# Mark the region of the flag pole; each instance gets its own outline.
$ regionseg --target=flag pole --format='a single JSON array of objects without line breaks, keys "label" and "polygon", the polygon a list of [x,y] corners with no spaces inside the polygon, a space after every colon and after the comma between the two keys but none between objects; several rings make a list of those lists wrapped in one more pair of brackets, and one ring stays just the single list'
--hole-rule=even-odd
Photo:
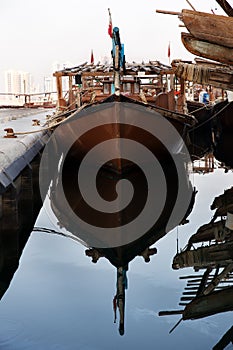
[{"label": "flag pole", "polygon": [[169,66],[170,64],[170,42],[169,40],[168,49],[168,54]]}]

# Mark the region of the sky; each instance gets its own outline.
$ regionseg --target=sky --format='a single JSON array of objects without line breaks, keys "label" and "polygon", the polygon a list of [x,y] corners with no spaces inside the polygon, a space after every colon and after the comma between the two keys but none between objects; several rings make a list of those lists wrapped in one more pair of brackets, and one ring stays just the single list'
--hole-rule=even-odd
[{"label": "sky", "polygon": [[[177,16],[157,14],[156,9],[175,11],[180,11],[184,8],[191,8],[185,0],[142,1],[87,0],[83,1],[71,0],[64,1],[60,0],[9,0],[1,1],[0,8],[0,49],[1,53],[0,62],[0,93],[4,87],[3,71],[10,69],[19,70],[30,72],[36,81],[52,73],[52,65],[55,61],[62,63],[70,62],[73,67],[91,59],[91,50],[93,50],[95,62],[105,56],[110,57],[111,41],[107,31],[109,21],[108,14],[108,7],[111,11],[113,26],[118,26],[120,30],[121,40],[125,45],[126,61],[130,62],[135,61],[158,60],[165,64],[168,63],[167,53],[169,40],[171,47],[171,58],[193,59],[183,46],[180,39],[180,32],[185,29],[179,27],[180,22]],[[218,14],[224,13],[214,0],[203,1],[199,0],[190,0],[196,10],[211,12],[211,8]]]}]

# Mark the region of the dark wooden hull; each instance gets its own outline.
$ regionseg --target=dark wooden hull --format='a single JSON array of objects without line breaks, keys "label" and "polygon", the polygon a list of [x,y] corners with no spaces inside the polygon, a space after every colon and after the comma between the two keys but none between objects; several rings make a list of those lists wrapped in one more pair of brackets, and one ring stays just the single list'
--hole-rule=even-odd
[{"label": "dark wooden hull", "polygon": [[191,245],[195,243],[206,242],[208,242],[212,240],[219,240],[223,239],[223,232],[225,225],[225,221],[217,221],[217,222],[206,224],[200,227],[196,233],[190,237],[189,242],[188,244]]},{"label": "dark wooden hull", "polygon": [[208,42],[195,37],[193,35],[186,33],[181,33],[181,39],[183,44],[188,51],[194,55],[226,64],[233,65],[233,49],[220,45]]},{"label": "dark wooden hull", "polygon": [[233,262],[233,241],[229,241],[229,242],[202,247],[198,248],[194,250],[186,250],[180,253],[176,254],[173,260],[173,269],[176,269],[188,267],[192,267],[200,269],[204,269],[210,266],[215,266],[224,267],[228,265],[229,263]]},{"label": "dark wooden hull", "polygon": [[[75,116],[67,123],[65,121],[63,126],[58,128],[56,132],[57,138],[61,140],[64,147],[69,143],[72,137],[75,141],[68,155],[81,160],[88,151],[100,143],[110,139],[116,139],[115,145],[118,155],[116,159],[106,164],[106,168],[119,173],[123,172],[133,164],[121,158],[121,139],[130,139],[145,145],[149,149],[161,160],[164,156],[164,148],[159,140],[152,135],[141,128],[128,124],[124,124],[123,118],[131,120],[130,114],[135,105],[136,107],[132,113],[140,117],[140,113],[154,113],[154,117],[157,118],[159,124],[159,118],[163,117],[170,122],[179,133],[186,143],[188,143],[187,134],[187,130],[197,122],[194,117],[171,111],[165,109],[154,105],[144,105],[144,104],[121,95],[117,97],[113,95],[99,103],[93,104],[89,106]],[[81,137],[77,139],[76,135],[81,124],[86,122],[86,113],[100,121],[100,125],[85,133]],[[102,164],[109,150],[102,149],[97,158],[99,163]],[[128,107],[123,110],[119,111],[117,107],[117,102],[129,103]],[[96,106],[104,106],[101,111],[95,109]],[[144,108],[137,112],[137,106]],[[174,143],[174,149],[179,146]],[[122,118],[122,114],[126,115]],[[104,122],[101,124],[101,119]]]},{"label": "dark wooden hull", "polygon": [[215,291],[208,295],[204,295],[196,298],[188,304],[185,308],[183,312],[183,320],[193,319],[197,319],[223,312],[232,311],[233,309],[233,287],[230,287],[219,291]]},{"label": "dark wooden hull", "polygon": [[227,166],[231,168],[233,167],[233,144],[232,140],[233,124],[232,113],[233,115],[233,102],[228,103],[226,100],[225,104],[225,108],[221,112],[221,117],[216,118],[214,128],[213,127],[215,137],[214,148],[214,155],[217,160],[221,162]]},{"label": "dark wooden hull", "polygon": [[[103,124],[84,134],[73,142],[66,156],[63,166],[62,175],[54,178],[50,196],[52,203],[52,209],[60,224],[69,231],[70,225],[69,212],[71,211],[84,221],[95,227],[113,228],[126,225],[137,217],[143,209],[146,203],[148,192],[148,185],[143,170],[132,161],[123,159],[121,146],[118,149],[118,140],[116,144],[117,156],[115,160],[107,162],[100,168],[95,182],[101,197],[111,202],[116,198],[116,186],[122,178],[130,182],[135,190],[132,200],[125,209],[102,215],[96,210],[87,205],[76,183],[77,179],[77,170],[84,157],[94,146],[107,140],[122,138],[133,140],[147,148],[160,163],[166,179],[167,187],[167,192],[164,206],[157,220],[146,232],[142,232],[142,236],[126,244],[122,236],[122,245],[107,248],[94,245],[78,232],[75,233],[85,245],[95,248],[116,267],[124,266],[167,233],[166,227],[176,202],[179,186],[176,168],[172,156],[162,142],[147,131],[129,124],[122,125],[122,121],[117,112],[115,97],[104,101],[100,113],[97,105],[88,107],[68,122],[64,124],[64,128],[58,128],[54,144],[54,154],[59,155],[69,139],[69,135],[75,139],[75,135],[78,131],[83,120],[88,121],[89,112],[93,120],[99,119],[105,121]],[[169,120],[184,139],[187,137],[187,129],[190,119],[184,116],[161,109],[161,113],[154,107],[131,101],[123,97],[122,101],[129,103],[124,111],[125,115],[129,112],[128,119],[134,105],[138,106],[146,113],[152,114],[154,118],[158,118],[158,129],[160,124],[159,120],[164,117]],[[61,192],[56,189],[62,186],[69,207],[66,211],[63,207]],[[94,160],[95,165],[103,165],[104,153],[104,148]],[[192,192],[191,184],[187,181],[186,193],[189,197]],[[177,153],[181,139],[173,143],[172,148]],[[193,200],[180,221],[192,210]],[[168,130],[167,139],[171,136]],[[50,161],[56,163],[56,158]],[[114,124],[112,118],[117,122]],[[108,123],[108,117],[111,122]]]},{"label": "dark wooden hull", "polygon": [[225,46],[233,49],[233,18],[231,17],[224,16],[207,13],[195,11],[184,9],[182,11],[181,18],[189,32],[195,37],[201,40],[207,41],[216,44]]}]

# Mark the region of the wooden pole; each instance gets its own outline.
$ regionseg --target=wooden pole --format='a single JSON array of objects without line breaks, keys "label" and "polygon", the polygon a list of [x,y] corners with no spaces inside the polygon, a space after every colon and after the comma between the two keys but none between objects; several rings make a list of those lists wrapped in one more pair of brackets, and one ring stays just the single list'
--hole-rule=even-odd
[{"label": "wooden pole", "polygon": [[171,334],[179,324],[180,324],[183,319],[182,317],[174,326],[169,332],[169,334]]},{"label": "wooden pole", "polygon": [[225,0],[216,0],[217,4],[218,3],[228,16],[233,17],[233,10],[229,3]]},{"label": "wooden pole", "polygon": [[183,310],[173,310],[169,311],[161,311],[157,314],[160,316],[167,316],[172,315],[183,314]]},{"label": "wooden pole", "polygon": [[196,10],[190,2],[191,1],[187,0],[186,1],[193,10],[193,11],[197,11]]},{"label": "wooden pole", "polygon": [[219,275],[215,277],[209,285],[203,290],[203,294],[206,295],[208,294],[215,289],[216,286],[220,283],[222,279],[226,277],[228,273],[232,271],[233,267],[233,263],[230,264],[224,268],[224,269]]},{"label": "wooden pole", "polygon": [[156,13],[167,14],[172,15],[176,15],[180,16],[181,14],[181,12],[168,11],[164,10],[160,10],[156,9]]}]

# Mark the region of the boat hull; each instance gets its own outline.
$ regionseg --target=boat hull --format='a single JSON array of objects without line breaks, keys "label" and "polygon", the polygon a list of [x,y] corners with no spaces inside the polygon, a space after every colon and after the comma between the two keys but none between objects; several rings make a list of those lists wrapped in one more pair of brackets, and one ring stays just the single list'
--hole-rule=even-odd
[{"label": "boat hull", "polygon": [[[117,267],[124,266],[136,256],[141,253],[183,220],[191,210],[190,205],[193,193],[192,186],[188,178],[187,164],[184,155],[185,145],[184,140],[187,135],[187,122],[178,120],[166,118],[151,106],[146,106],[140,103],[130,102],[122,104],[115,100],[87,107],[79,113],[75,114],[55,130],[48,146],[53,151],[48,154],[49,161],[45,162],[53,169],[58,169],[58,172],[51,172],[52,182],[49,195],[52,209],[60,225],[74,234],[84,245],[95,248],[113,264]],[[94,208],[83,194],[82,187],[78,181],[80,170],[86,161],[87,167],[85,188],[89,188],[94,181],[99,196],[108,203],[105,212],[97,203]],[[138,227],[132,225],[148,207],[150,201],[148,221],[142,221]],[[107,245],[102,236],[94,236],[99,228],[106,231],[108,235]],[[170,219],[181,202],[183,207],[169,227]],[[133,189],[132,195],[127,202],[130,191],[130,187],[125,187],[126,183],[130,183]],[[90,226],[95,228],[95,232],[87,232],[86,223]],[[93,158],[88,158],[92,150],[96,150]],[[155,159],[157,167],[151,178]],[[116,231],[117,240],[111,234]],[[182,168],[183,174],[180,178],[179,172]],[[115,206],[108,210],[113,201]],[[93,191],[91,201],[96,196]],[[152,124],[146,125],[152,119]],[[178,166],[177,159],[179,159],[179,170]]]},{"label": "boat hull", "polygon": [[208,42],[195,37],[194,36],[187,33],[181,33],[181,39],[184,46],[188,51],[194,55],[209,59],[225,64],[233,65],[233,49],[224,46],[213,43]]},{"label": "boat hull", "polygon": [[232,300],[233,294],[233,288],[231,287],[219,291],[215,291],[208,295],[204,295],[196,298],[188,304],[185,308],[183,312],[183,317],[182,315],[183,320],[193,319],[197,319],[223,312],[232,311],[233,309],[233,304]]},{"label": "boat hull", "polygon": [[207,13],[195,11],[184,9],[182,11],[181,18],[189,32],[195,37],[201,40],[207,41],[216,44],[225,46],[233,49],[233,18],[231,17],[224,16]]}]

